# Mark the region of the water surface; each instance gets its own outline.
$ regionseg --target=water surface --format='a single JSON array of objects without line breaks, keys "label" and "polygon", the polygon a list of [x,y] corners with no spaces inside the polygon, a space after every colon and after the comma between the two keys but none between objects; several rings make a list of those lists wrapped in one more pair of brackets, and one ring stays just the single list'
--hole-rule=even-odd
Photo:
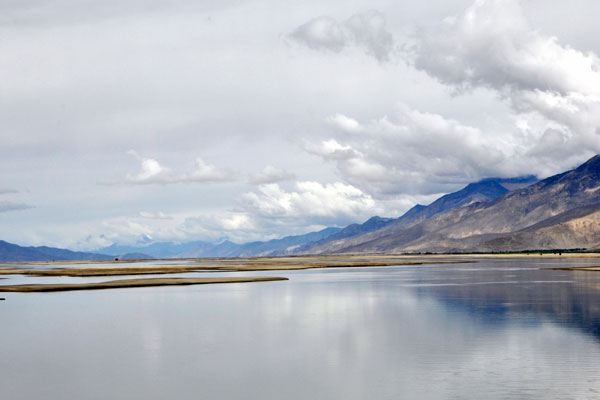
[{"label": "water surface", "polygon": [[[273,275],[290,277],[290,281],[178,287],[167,287],[55,293],[0,294],[8,300],[0,303],[0,382],[3,399],[313,399],[526,399],[600,399],[600,272],[552,271],[553,266],[598,264],[592,259],[498,259],[469,264],[458,264],[241,273],[231,275]],[[26,278],[12,276],[2,282],[51,282],[58,278]],[[79,282],[90,278],[67,278]],[[183,276],[204,276],[198,273]]]}]

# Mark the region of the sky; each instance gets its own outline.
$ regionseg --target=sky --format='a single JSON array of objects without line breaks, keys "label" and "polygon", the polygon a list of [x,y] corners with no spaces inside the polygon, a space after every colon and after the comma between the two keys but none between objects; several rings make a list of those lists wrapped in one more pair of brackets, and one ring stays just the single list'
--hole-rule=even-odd
[{"label": "sky", "polygon": [[416,204],[426,204],[481,178],[535,174],[541,178],[575,167],[600,151],[600,38],[597,34],[598,1],[549,2],[540,0],[452,0],[420,3],[412,0],[277,1],[271,0],[172,1],[110,0],[2,0],[0,10],[0,239],[23,245],[48,245],[89,251],[113,244],[134,244],[143,241],[244,241],[265,240],[363,221],[372,216],[397,217]]}]

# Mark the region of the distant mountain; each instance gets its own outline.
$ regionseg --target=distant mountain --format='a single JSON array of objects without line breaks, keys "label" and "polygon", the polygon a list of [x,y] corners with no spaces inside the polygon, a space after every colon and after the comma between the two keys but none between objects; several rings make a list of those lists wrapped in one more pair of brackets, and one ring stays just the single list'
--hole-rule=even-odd
[{"label": "distant mountain", "polygon": [[340,231],[340,228],[333,227],[302,235],[289,236],[264,242],[261,241],[239,244],[227,240],[217,244],[201,241],[182,243],[160,242],[135,246],[123,246],[114,244],[97,251],[125,259],[123,255],[130,253],[146,255],[156,258],[188,258],[211,257],[240,257],[273,256],[290,254],[303,245],[326,238]]},{"label": "distant mountain", "polygon": [[459,191],[445,195],[426,206],[417,205],[398,218],[373,217],[361,224],[352,224],[344,228],[329,228],[316,232],[267,241],[238,244],[227,240],[217,244],[200,241],[183,243],[158,242],[153,244],[147,237],[137,246],[114,245],[101,249],[96,253],[87,253],[47,247],[24,247],[0,241],[0,261],[99,260],[116,258],[237,257],[276,256],[298,254],[431,252],[509,251],[577,248],[600,249],[600,156],[595,156],[577,168],[539,181],[532,176],[507,179],[501,178],[489,178],[468,185]]},{"label": "distant mountain", "polygon": [[514,189],[492,200],[481,202],[466,203],[435,214],[415,224],[410,224],[394,231],[391,224],[366,236],[355,238],[347,247],[335,248],[334,252],[406,252],[505,251],[543,249],[586,248],[600,248],[599,226],[600,198],[600,156],[595,156],[576,169],[553,176],[528,186]]},{"label": "distant mountain", "polygon": [[103,260],[112,259],[112,256],[104,254],[80,252],[75,252],[69,250],[44,246],[36,247],[24,247],[4,241],[0,240],[0,261],[50,261],[54,260],[58,261],[73,260]]},{"label": "distant mountain", "polygon": [[218,244],[203,243],[203,244],[190,248],[184,252],[177,255],[177,257],[186,258],[213,257],[236,257],[242,245],[227,240]]},{"label": "distant mountain", "polygon": [[514,178],[488,178],[468,185],[459,191],[442,196],[428,206],[416,205],[403,215],[396,219],[373,217],[364,223],[350,225],[334,235],[320,241],[303,246],[298,252],[305,254],[313,254],[337,252],[349,247],[374,240],[380,237],[403,231],[424,221],[438,214],[446,212],[455,208],[492,201],[512,190],[528,186],[538,181],[534,175]]},{"label": "distant mountain", "polygon": [[180,243],[166,242],[146,243],[136,246],[129,246],[113,244],[114,245],[99,249],[98,252],[115,256],[121,256],[132,253],[138,253],[149,256],[152,258],[170,258],[177,257],[188,250],[202,246],[212,247],[213,244],[206,242],[196,241],[194,242]]},{"label": "distant mountain", "polygon": [[229,252],[228,256],[244,257],[255,256],[275,256],[286,255],[295,253],[298,248],[302,246],[328,237],[340,231],[340,228],[330,227],[317,232],[313,232],[302,235],[288,236],[281,239],[275,239],[265,242],[252,242],[241,245],[234,251]]},{"label": "distant mountain", "polygon": [[143,253],[127,253],[125,254],[119,255],[117,258],[120,260],[146,260],[153,259],[155,258],[151,256]]}]

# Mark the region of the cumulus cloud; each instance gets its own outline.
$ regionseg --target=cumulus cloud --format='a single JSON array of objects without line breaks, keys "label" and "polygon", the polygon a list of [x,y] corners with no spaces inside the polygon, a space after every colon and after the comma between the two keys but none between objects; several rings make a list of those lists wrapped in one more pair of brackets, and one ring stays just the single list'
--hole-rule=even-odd
[{"label": "cumulus cloud", "polygon": [[251,192],[244,195],[245,205],[251,211],[263,217],[308,219],[332,222],[363,217],[372,213],[378,211],[375,202],[370,195],[353,186],[338,182],[323,185],[317,182],[304,181],[295,183],[295,190],[287,191],[276,184],[267,184],[259,186],[259,193]]},{"label": "cumulus cloud", "polygon": [[130,184],[162,184],[185,183],[193,182],[208,183],[224,182],[232,180],[232,173],[228,171],[222,170],[211,164],[207,163],[199,157],[195,159],[195,167],[190,173],[178,174],[174,173],[171,169],[162,165],[155,159],[140,156],[137,152],[130,150],[128,153],[140,161],[140,169],[137,174],[127,174],[126,178],[126,182]]},{"label": "cumulus cloud", "polygon": [[228,181],[232,179],[231,173],[227,171],[221,170],[215,166],[207,163],[200,158],[196,158],[195,163],[195,169],[190,173],[186,175],[182,175],[180,178],[180,182],[223,182]]},{"label": "cumulus cloud", "polygon": [[307,142],[304,146],[305,150],[335,164],[338,170],[346,180],[380,199],[390,195],[429,193],[438,193],[445,184],[454,185],[458,182],[465,182],[500,173],[507,175],[515,174],[522,165],[507,162],[518,148],[521,143],[513,143],[502,135],[488,134],[479,129],[438,114],[419,111],[401,103],[396,106],[394,114],[369,121],[359,122],[353,119],[362,129],[361,135],[343,135],[340,139],[332,138],[316,143]]},{"label": "cumulus cloud", "polygon": [[317,144],[305,143],[305,149],[310,153],[321,156],[324,160],[331,161],[335,161],[338,169],[342,172],[345,177],[351,180],[364,180],[377,181],[386,180],[388,176],[386,169],[373,158],[369,159],[368,155],[356,150],[351,145],[343,145],[339,143],[334,139],[330,139]]},{"label": "cumulus cloud", "polygon": [[[322,229],[332,225],[343,226],[353,222],[364,220],[382,211],[370,196],[354,186],[340,183],[321,184],[317,182],[306,181],[294,183],[294,190],[286,190],[276,183],[262,184],[253,192],[248,192],[242,195],[237,209],[217,209],[199,212],[173,213],[142,211],[136,214],[107,218],[101,221],[101,227],[89,237],[88,243],[100,243],[104,246],[114,243],[127,244],[134,244],[149,238],[153,241],[178,241],[201,240],[216,242],[226,239],[239,243],[257,240],[267,240],[293,234],[301,234]],[[89,248],[89,244],[80,243],[80,247]]]},{"label": "cumulus cloud", "polygon": [[217,242],[227,239],[237,243],[259,240],[268,240],[292,233],[302,234],[308,231],[322,229],[323,225],[313,225],[302,219],[295,221],[289,218],[284,225],[276,219],[261,216],[246,210],[214,210],[209,212],[181,213],[170,214],[141,212],[136,215],[125,215],[105,219],[101,222],[102,226],[96,233],[89,236],[85,243],[79,243],[77,247],[88,249],[103,247],[115,243],[131,245],[149,241],[156,242],[167,241],[184,242],[192,240],[201,240],[211,242]]},{"label": "cumulus cloud", "polygon": [[532,90],[555,91],[565,94],[572,92],[600,94],[600,75],[598,71],[600,65],[598,57],[592,53],[585,53],[559,43],[557,38],[543,35],[532,28],[523,13],[518,0],[476,0],[462,16],[447,18],[442,25],[434,29],[422,31],[416,47],[415,66],[427,71],[446,83],[470,87],[484,85],[497,89],[510,88],[522,90]]},{"label": "cumulus cloud", "polygon": [[386,20],[382,13],[372,10],[362,13],[356,14],[341,22],[329,16],[323,16],[317,17],[301,25],[290,34],[291,38],[313,49],[325,50],[339,52],[348,47],[355,46],[361,47],[370,55],[381,61],[388,61],[394,46],[393,36],[386,28]]},{"label": "cumulus cloud", "polygon": [[250,174],[249,178],[251,183],[256,184],[261,184],[281,182],[283,181],[292,180],[296,178],[294,174],[278,168],[268,165],[261,172]]},{"label": "cumulus cloud", "polygon": [[[544,35],[530,25],[517,0],[476,0],[461,16],[448,18],[438,27],[421,30],[415,39],[412,58],[414,65],[460,93],[469,89],[483,87],[497,92],[501,97],[508,98],[515,112],[523,119],[533,121],[540,115],[546,120],[537,123],[537,131],[524,132],[541,141],[540,146],[534,146],[523,155],[538,155],[547,150],[555,156],[559,155],[563,159],[575,156],[580,160],[594,152],[600,152],[600,136],[597,131],[600,124],[600,59],[593,52],[583,52],[560,42],[556,37]],[[556,140],[560,131],[562,139]]]},{"label": "cumulus cloud", "polygon": [[339,143],[334,139],[329,139],[320,143],[316,145],[308,142],[304,145],[305,149],[309,152],[323,157],[328,159],[339,160],[344,160],[356,158],[363,156],[359,152],[355,151],[351,146],[347,145],[343,145]]},{"label": "cumulus cloud", "polygon": [[343,114],[338,113],[334,115],[327,118],[326,121],[328,123],[332,126],[344,132],[351,133],[358,133],[364,130],[360,123],[356,120]]},{"label": "cumulus cloud", "polygon": [[128,174],[126,178],[126,182],[133,184],[174,183],[177,179],[169,168],[162,166],[156,159],[142,157],[136,152],[131,149],[128,153],[136,158],[141,163],[140,168],[137,174]]}]

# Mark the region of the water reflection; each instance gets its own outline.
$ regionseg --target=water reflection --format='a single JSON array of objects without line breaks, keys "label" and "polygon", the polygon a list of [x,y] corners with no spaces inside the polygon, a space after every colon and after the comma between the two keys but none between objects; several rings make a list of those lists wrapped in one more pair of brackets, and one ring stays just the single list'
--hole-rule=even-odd
[{"label": "water reflection", "polygon": [[546,399],[597,398],[600,385],[596,368],[600,350],[598,339],[600,274],[537,269],[554,265],[531,261],[489,260],[474,264],[362,269],[294,271],[284,273],[292,280],[283,282],[42,294],[14,294],[0,306],[0,384],[7,399],[62,398],[162,399],[168,397],[180,399],[368,399],[455,399],[472,398],[503,399],[542,398]]},{"label": "water reflection", "polygon": [[[477,318],[482,318],[491,323],[503,323],[509,318],[532,322],[538,321],[544,318],[550,318],[557,323],[576,327],[600,340],[600,294],[600,274],[592,272],[552,271],[547,269],[527,268],[519,269],[504,261],[494,262],[487,261],[487,269],[478,271],[460,270],[446,271],[447,279],[435,279],[440,272],[437,268],[432,271],[416,270],[419,279],[436,287],[420,286],[417,291],[420,295],[431,295],[442,301],[448,308],[457,308]],[[553,267],[557,264],[543,263],[542,267]]]}]

